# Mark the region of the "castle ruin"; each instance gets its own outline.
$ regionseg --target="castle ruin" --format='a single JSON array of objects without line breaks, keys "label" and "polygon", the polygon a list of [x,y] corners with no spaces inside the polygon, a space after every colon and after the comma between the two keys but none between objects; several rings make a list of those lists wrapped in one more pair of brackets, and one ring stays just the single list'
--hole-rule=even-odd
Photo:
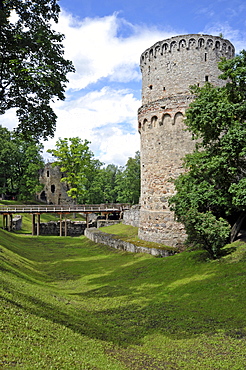
[{"label": "castle ruin", "polygon": [[74,202],[72,198],[67,195],[67,191],[69,188],[67,183],[61,181],[65,174],[61,172],[59,166],[53,166],[52,163],[47,163],[44,168],[39,171],[39,181],[43,188],[41,192],[37,194],[37,199],[45,203],[49,204],[60,205],[73,204]]},{"label": "castle ruin", "polygon": [[182,158],[194,149],[194,143],[189,132],[185,131],[184,114],[190,103],[194,99],[189,90],[190,85],[203,86],[207,81],[216,86],[223,86],[226,82],[218,78],[221,73],[218,68],[218,63],[222,57],[229,59],[234,57],[234,46],[229,41],[217,36],[194,34],[189,34],[170,38],[156,43],[141,54],[140,64],[142,75],[142,104],[138,112],[138,127],[141,138],[141,188],[139,237],[144,240],[157,242],[172,246],[178,246],[184,241],[185,231],[182,224],[175,222],[173,213],[168,206],[168,201],[175,191],[173,181],[184,171],[182,165]]}]

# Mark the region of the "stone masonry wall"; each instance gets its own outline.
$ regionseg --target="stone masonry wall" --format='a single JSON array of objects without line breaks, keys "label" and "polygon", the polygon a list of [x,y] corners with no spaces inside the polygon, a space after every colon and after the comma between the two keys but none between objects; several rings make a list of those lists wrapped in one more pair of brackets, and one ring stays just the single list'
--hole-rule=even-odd
[{"label": "stone masonry wall", "polygon": [[123,214],[123,224],[130,225],[130,226],[139,227],[140,211],[140,205],[133,205],[129,210],[125,210]]},{"label": "stone masonry wall", "polygon": [[[60,234],[60,222],[52,221],[45,223],[40,223],[40,227],[39,232],[40,235],[48,235],[59,236]],[[86,229],[86,222],[82,221],[73,221],[67,220],[67,236],[79,236],[84,234],[84,230]],[[63,229],[62,233],[65,234],[65,222],[63,221],[62,225],[63,225],[62,229]],[[37,227],[35,224],[35,234],[37,231]]]},{"label": "stone masonry wall", "polygon": [[134,253],[146,253],[150,254],[154,256],[166,257],[174,254],[173,252],[160,249],[156,248],[150,248],[137,246],[133,244],[116,238],[115,235],[111,234],[105,233],[95,228],[90,228],[85,230],[85,236],[96,243],[104,244],[119,250],[126,251]]},{"label": "stone masonry wall", "polygon": [[168,201],[175,191],[173,181],[184,171],[182,158],[194,149],[195,144],[190,135],[185,129],[184,117],[186,109],[194,98],[189,91],[189,86],[194,84],[203,86],[206,82],[210,82],[217,86],[221,86],[226,82],[218,78],[219,74],[218,63],[222,57],[229,58],[234,57],[234,46],[228,41],[216,36],[192,35],[179,36],[158,42],[143,53],[140,62],[142,77],[142,105],[138,112],[138,127],[141,138],[141,197],[140,202],[141,206],[139,228],[139,237],[145,240],[159,242],[171,246],[178,246],[184,242],[185,232],[183,225],[174,221],[174,216],[168,206]]},{"label": "stone masonry wall", "polygon": [[60,170],[58,166],[53,167],[52,163],[47,163],[44,168],[40,171],[39,178],[40,184],[44,185],[42,190],[37,196],[38,199],[48,204],[64,205],[69,204],[73,204],[74,200],[67,195],[68,185],[64,182],[61,181],[64,175]]},{"label": "stone masonry wall", "polygon": [[13,218],[13,230],[21,230],[22,226],[22,216],[20,215],[15,215]]}]

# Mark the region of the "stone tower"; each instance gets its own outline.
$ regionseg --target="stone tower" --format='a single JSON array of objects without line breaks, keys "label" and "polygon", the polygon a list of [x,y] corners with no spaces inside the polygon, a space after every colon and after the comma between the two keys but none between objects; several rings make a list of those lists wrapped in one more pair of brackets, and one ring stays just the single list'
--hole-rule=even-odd
[{"label": "stone tower", "polygon": [[61,182],[61,180],[64,176],[64,173],[61,172],[59,167],[57,166],[54,167],[51,163],[47,163],[44,168],[39,171],[39,181],[43,186],[42,191],[37,195],[37,199],[48,204],[61,205],[73,204],[74,200],[66,194],[69,188],[66,182]]},{"label": "stone tower", "polygon": [[140,214],[139,237],[145,240],[158,242],[171,246],[177,246],[183,242],[185,235],[183,225],[174,221],[173,213],[168,209],[168,200],[174,193],[173,179],[177,178],[179,174],[183,172],[182,161],[183,156],[194,149],[194,144],[189,133],[184,130],[185,126],[183,122],[185,111],[194,97],[190,94],[189,87],[193,85],[203,86],[207,81],[217,86],[222,86],[225,82],[219,79],[220,72],[218,68],[218,63],[223,56],[228,59],[234,57],[234,46],[228,41],[216,36],[193,34],[174,37],[158,42],[141,54],[140,64],[142,75],[142,105],[138,112],[139,132],[141,136],[141,207]]}]

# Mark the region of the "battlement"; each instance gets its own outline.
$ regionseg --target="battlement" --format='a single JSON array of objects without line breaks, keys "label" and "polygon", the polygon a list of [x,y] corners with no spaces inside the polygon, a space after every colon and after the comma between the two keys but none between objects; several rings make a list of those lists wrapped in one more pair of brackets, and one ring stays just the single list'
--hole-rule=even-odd
[{"label": "battlement", "polygon": [[229,40],[223,39],[218,36],[207,35],[197,34],[190,34],[188,35],[183,35],[177,36],[157,42],[152,46],[144,51],[141,55],[140,62],[140,66],[143,67],[154,59],[162,56],[168,53],[174,53],[179,52],[183,50],[192,50],[196,49],[207,50],[212,50],[220,52],[222,56],[229,58],[233,57],[235,53],[234,47]]},{"label": "battlement", "polygon": [[229,40],[225,40],[218,36],[189,34],[174,37],[156,43],[142,54],[140,60],[140,64],[142,75],[142,102],[145,104],[173,95],[188,93],[191,85],[203,86],[207,81],[217,86],[222,86],[225,82],[219,79],[220,72],[218,68],[218,62],[224,57],[227,59],[233,58],[235,52],[234,47]]}]

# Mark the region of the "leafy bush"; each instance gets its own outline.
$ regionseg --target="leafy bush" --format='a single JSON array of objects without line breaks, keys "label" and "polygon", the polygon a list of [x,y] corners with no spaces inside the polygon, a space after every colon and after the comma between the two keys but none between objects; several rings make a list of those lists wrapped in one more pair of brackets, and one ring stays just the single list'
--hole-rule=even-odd
[{"label": "leafy bush", "polygon": [[206,250],[211,258],[215,258],[219,257],[220,253],[220,249],[226,244],[229,238],[230,232],[230,226],[228,222],[222,218],[217,219],[211,212],[202,213],[195,210],[190,210],[183,218],[183,222],[185,225],[188,236],[186,242],[195,246],[201,247]]}]

